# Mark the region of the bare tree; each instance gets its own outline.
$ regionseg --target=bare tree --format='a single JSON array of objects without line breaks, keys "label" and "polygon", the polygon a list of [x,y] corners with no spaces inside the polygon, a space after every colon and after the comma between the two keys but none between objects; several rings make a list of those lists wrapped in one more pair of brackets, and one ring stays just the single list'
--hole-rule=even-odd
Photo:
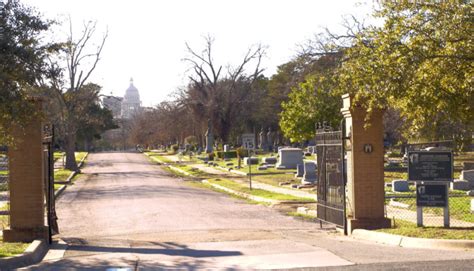
[{"label": "bare tree", "polygon": [[[242,109],[246,99],[249,98],[252,87],[263,71],[261,64],[266,48],[260,44],[250,47],[245,54],[240,64],[234,67],[228,66],[224,72],[222,65],[217,65],[214,61],[212,52],[214,39],[208,35],[205,39],[205,47],[203,51],[199,53],[192,49],[190,45],[186,43],[187,49],[189,56],[183,59],[190,64],[189,75],[190,83],[187,90],[187,103],[193,112],[201,118],[201,122],[210,118],[217,131],[217,133],[224,142],[228,140],[232,122],[234,121],[238,112]],[[254,65],[248,74],[247,71],[252,64]]]},{"label": "bare tree", "polygon": [[64,45],[64,56],[67,67],[67,79],[65,84],[59,79],[53,82],[53,87],[56,91],[56,96],[61,107],[61,129],[64,135],[66,158],[66,168],[74,171],[79,170],[75,159],[76,139],[76,134],[78,130],[78,124],[81,118],[87,118],[87,116],[81,113],[87,104],[95,101],[98,95],[98,91],[83,91],[84,87],[98,63],[108,35],[108,31],[105,32],[98,45],[92,44],[92,40],[95,35],[97,23],[90,21],[83,24],[82,32],[76,40],[71,19],[69,19],[69,35],[67,41]]}]

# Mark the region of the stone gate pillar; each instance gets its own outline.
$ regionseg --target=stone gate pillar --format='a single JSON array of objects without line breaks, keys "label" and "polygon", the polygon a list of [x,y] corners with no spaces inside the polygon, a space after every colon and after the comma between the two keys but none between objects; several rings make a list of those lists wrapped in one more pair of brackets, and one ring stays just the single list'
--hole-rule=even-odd
[{"label": "stone gate pillar", "polygon": [[352,105],[351,97],[347,94],[342,96],[343,100],[343,107],[341,111],[345,119],[346,127],[346,136],[350,137],[350,143],[347,147],[347,206],[347,220],[348,232],[351,233],[353,229],[372,229],[390,227],[390,220],[384,217],[384,156],[383,135],[384,131],[383,124],[383,110],[377,110],[371,113],[370,119],[366,126],[365,118],[367,113],[366,108]]},{"label": "stone gate pillar", "polygon": [[[3,230],[3,239],[7,242],[30,242],[36,239],[48,239],[48,229],[45,225],[45,196],[44,165],[42,125],[41,118],[37,116],[27,123],[23,129],[19,127],[14,127],[12,133],[14,140],[14,146],[9,147],[8,153],[9,169],[10,211],[10,228]],[[41,102],[34,101],[40,113],[41,107]]]}]

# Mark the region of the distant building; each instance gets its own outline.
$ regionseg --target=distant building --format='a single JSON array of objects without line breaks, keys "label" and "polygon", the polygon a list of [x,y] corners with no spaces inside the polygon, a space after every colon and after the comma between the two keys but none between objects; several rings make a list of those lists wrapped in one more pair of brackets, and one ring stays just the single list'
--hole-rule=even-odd
[{"label": "distant building", "polygon": [[130,80],[130,85],[126,91],[124,97],[119,97],[111,95],[103,97],[103,106],[111,110],[115,119],[130,119],[137,113],[142,111],[143,109],[141,105],[140,97],[138,89],[133,85],[133,79]]},{"label": "distant building", "polygon": [[129,88],[126,91],[121,107],[121,114],[122,118],[127,119],[134,117],[132,116],[141,111],[141,105],[140,96],[138,90],[133,84],[133,79],[131,79]]},{"label": "distant building", "polygon": [[121,114],[122,102],[123,98],[121,97],[114,96],[110,95],[112,96],[105,96],[103,99],[103,103],[104,107],[108,108],[112,113],[114,118],[116,119],[121,118]]}]

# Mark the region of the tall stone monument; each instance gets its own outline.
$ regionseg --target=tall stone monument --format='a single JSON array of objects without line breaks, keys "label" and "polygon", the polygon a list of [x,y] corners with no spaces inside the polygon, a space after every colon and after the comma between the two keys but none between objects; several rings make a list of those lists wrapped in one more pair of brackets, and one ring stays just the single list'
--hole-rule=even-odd
[{"label": "tall stone monument", "polygon": [[267,135],[266,135],[263,127],[262,127],[260,132],[259,135],[259,148],[265,150],[266,150],[267,146]]},{"label": "tall stone monument", "polygon": [[270,127],[268,128],[267,137],[267,149],[265,150],[269,151],[272,151],[274,146],[274,133],[272,132]]},{"label": "tall stone monument", "polygon": [[211,153],[213,152],[214,138],[212,131],[212,124],[210,118],[208,121],[208,128],[205,135],[206,139],[206,145],[205,152],[207,153]]},{"label": "tall stone monument", "polygon": [[[42,123],[39,116],[35,116],[22,128],[13,126],[12,135],[14,139],[14,145],[8,148],[8,154],[9,170],[10,182],[9,186],[10,194],[10,227],[3,230],[3,240],[7,242],[30,242],[36,239],[47,239],[49,235],[48,227],[45,224],[45,210],[44,206],[45,192],[45,171],[44,164]],[[38,112],[41,111],[41,101],[34,101]]]},{"label": "tall stone monument", "polygon": [[346,189],[347,193],[347,220],[348,232],[351,233],[353,229],[372,229],[390,227],[391,221],[384,216],[384,156],[383,135],[384,131],[383,124],[383,110],[373,110],[368,125],[366,125],[365,119],[367,112],[366,108],[352,104],[351,96],[347,95],[343,95],[343,107],[341,111],[345,119],[346,137],[350,137],[350,145],[346,146],[347,154],[347,184]]}]

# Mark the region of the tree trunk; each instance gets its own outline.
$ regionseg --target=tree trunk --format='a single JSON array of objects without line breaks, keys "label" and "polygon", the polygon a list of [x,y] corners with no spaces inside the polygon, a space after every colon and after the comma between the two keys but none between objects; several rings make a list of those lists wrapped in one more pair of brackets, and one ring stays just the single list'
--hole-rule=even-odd
[{"label": "tree trunk", "polygon": [[66,137],[66,150],[65,148],[66,156],[66,163],[65,168],[72,171],[78,171],[78,166],[75,159],[75,148],[76,134],[74,133],[68,133]]}]

